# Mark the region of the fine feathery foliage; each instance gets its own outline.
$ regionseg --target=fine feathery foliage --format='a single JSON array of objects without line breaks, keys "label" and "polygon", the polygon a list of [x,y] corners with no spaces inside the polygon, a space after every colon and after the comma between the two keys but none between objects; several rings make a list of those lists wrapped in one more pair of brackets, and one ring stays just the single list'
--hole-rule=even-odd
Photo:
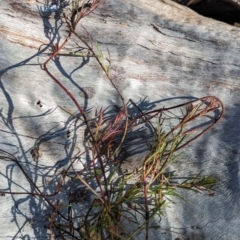
[{"label": "fine feathery foliage", "polygon": [[[181,197],[177,191],[178,187],[195,191],[211,191],[216,182],[213,176],[204,176],[202,172],[189,177],[185,181],[176,182],[174,174],[168,173],[168,168],[177,160],[179,155],[177,151],[183,148],[214,126],[221,118],[223,114],[223,104],[219,99],[213,96],[207,96],[174,106],[150,111],[143,111],[131,99],[127,104],[109,73],[111,68],[109,60],[105,58],[97,42],[92,40],[87,30],[83,28],[84,34],[88,36],[88,40],[81,36],[80,28],[76,28],[82,18],[86,17],[103,4],[100,0],[86,1],[85,0],[72,1],[71,8],[63,13],[63,18],[68,28],[68,34],[61,45],[56,44],[53,51],[47,60],[41,66],[42,70],[72,99],[81,115],[78,119],[86,125],[86,136],[88,140],[88,145],[85,152],[78,153],[70,162],[67,168],[60,172],[57,181],[56,188],[51,194],[47,194],[38,187],[31,176],[29,176],[23,166],[14,155],[1,150],[1,160],[12,161],[17,164],[22,172],[33,188],[34,192],[14,192],[0,191],[3,194],[28,194],[44,200],[51,210],[48,226],[50,233],[51,239],[91,239],[96,240],[119,239],[135,239],[136,233],[144,233],[145,239],[149,239],[149,229],[154,228],[159,228],[161,222],[154,225],[151,220],[156,216],[160,219],[164,217],[163,212],[164,207],[170,204],[173,197]],[[66,55],[70,54],[75,57],[83,57],[87,53],[79,53],[73,54],[67,51],[66,45],[73,34],[79,41],[76,47],[83,45],[90,55],[95,58],[122,101],[122,106],[116,115],[110,118],[104,109],[97,111],[94,119],[89,119],[82,107],[71,92],[53,75],[48,67],[49,62],[59,55]],[[145,142],[147,147],[145,151],[131,162],[124,158],[124,150],[129,143],[129,139],[134,132],[145,128],[151,132],[151,137]],[[81,170],[75,170],[74,165],[88,151],[90,158]],[[138,112],[132,117],[129,112],[129,105]],[[70,109],[65,110],[73,117],[77,117]],[[68,192],[65,198],[61,198],[64,191]],[[122,167],[127,166],[128,171]],[[126,227],[131,224],[131,228]]]}]

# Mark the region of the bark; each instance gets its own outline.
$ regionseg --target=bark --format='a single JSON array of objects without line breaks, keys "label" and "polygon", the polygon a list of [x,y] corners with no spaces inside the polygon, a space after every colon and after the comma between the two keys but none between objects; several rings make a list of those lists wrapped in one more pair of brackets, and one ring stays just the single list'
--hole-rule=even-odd
[{"label": "bark", "polygon": [[[190,204],[174,199],[177,204],[168,209],[160,224],[160,229],[151,231],[151,239],[238,239],[239,214],[240,206],[238,199],[240,193],[239,182],[239,162],[240,124],[239,120],[240,84],[240,65],[239,60],[240,32],[239,28],[198,15],[190,9],[168,0],[116,0],[108,2],[91,15],[83,19],[77,29],[80,35],[87,36],[81,25],[83,25],[102,50],[106,57],[110,53],[111,68],[110,73],[123,95],[126,101],[131,98],[144,109],[152,109],[184,102],[190,99],[207,95],[215,95],[224,102],[226,109],[225,117],[213,130],[191,145],[171,170],[176,171],[182,176],[204,170],[204,174],[213,174],[219,179],[214,197],[189,193],[181,193]],[[76,108],[71,101],[40,67],[39,63],[43,63],[54,44],[63,42],[67,28],[60,15],[66,6],[56,1],[49,5],[33,0],[25,1],[9,0],[1,2],[0,35],[1,42],[0,69],[0,99],[2,104],[1,111],[0,131],[1,137],[0,148],[13,154],[23,163],[36,181],[41,185],[44,179],[50,181],[68,162],[71,157],[80,150],[84,150],[83,136],[86,127],[61,108],[75,112]],[[77,98],[90,117],[94,115],[95,109],[108,106],[112,111],[121,104],[119,97],[94,59],[90,57],[61,56],[48,66],[51,71]],[[43,202],[28,196],[7,195],[0,197],[1,211],[0,226],[0,235],[2,239],[11,239],[19,237],[46,239],[47,231],[43,226],[46,222]],[[20,191],[22,186],[31,191],[31,187],[14,164],[2,161],[0,165],[0,189]],[[75,46],[76,38],[68,44],[69,48]]]}]

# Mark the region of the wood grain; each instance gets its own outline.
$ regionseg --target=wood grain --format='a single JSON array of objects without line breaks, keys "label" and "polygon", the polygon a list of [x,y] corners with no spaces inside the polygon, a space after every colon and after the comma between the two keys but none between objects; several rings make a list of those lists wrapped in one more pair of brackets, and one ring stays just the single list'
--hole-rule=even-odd
[{"label": "wood grain", "polygon": [[[166,210],[166,215],[160,223],[161,229],[152,230],[150,239],[238,239],[239,215],[240,205],[238,199],[240,192],[239,182],[240,176],[239,156],[240,130],[240,93],[240,29],[199,15],[185,7],[168,0],[117,0],[109,2],[81,22],[101,48],[105,56],[109,58],[113,67],[111,73],[126,101],[130,98],[144,109],[149,109],[181,103],[190,99],[207,95],[215,95],[223,101],[226,107],[226,113],[223,121],[210,132],[190,146],[182,155],[178,163],[168,170],[177,171],[179,175],[189,175],[203,170],[207,174],[214,174],[219,180],[215,195],[211,197],[203,194],[181,193],[190,204],[174,199],[177,204]],[[84,126],[72,115],[62,109],[69,109],[77,115],[76,109],[71,101],[40,68],[39,64],[46,60],[53,44],[62,42],[67,29],[59,14],[64,10],[61,6],[44,5],[44,1],[24,1],[10,0],[1,2],[0,35],[1,44],[0,67],[0,99],[2,104],[0,114],[1,149],[11,152],[23,163],[41,186],[43,179],[50,181],[68,164],[70,157],[80,150],[84,150]],[[103,106],[112,109],[120,104],[120,100],[115,91],[94,59],[90,57],[61,56],[48,66],[51,71],[77,98],[90,117],[94,115],[95,110]],[[0,235],[3,240],[27,238],[32,239],[47,239],[47,231],[43,226],[46,222],[46,210],[42,201],[28,196],[6,195],[0,197],[1,210],[0,217]],[[0,189],[20,190],[18,183],[31,191],[31,187],[13,163],[0,162]],[[36,150],[38,161],[34,161],[30,152]],[[84,36],[84,31],[80,24],[76,30]],[[77,40],[73,38],[68,47],[74,47]]]}]

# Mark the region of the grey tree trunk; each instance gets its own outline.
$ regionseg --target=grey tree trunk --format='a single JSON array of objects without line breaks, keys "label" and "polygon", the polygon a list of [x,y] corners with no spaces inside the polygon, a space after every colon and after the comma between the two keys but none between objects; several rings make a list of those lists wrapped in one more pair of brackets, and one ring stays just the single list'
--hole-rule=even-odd
[{"label": "grey tree trunk", "polygon": [[[221,99],[226,107],[224,118],[215,128],[193,143],[184,151],[176,165],[170,170],[177,171],[181,176],[198,173],[203,170],[205,174],[212,174],[218,178],[215,195],[211,197],[206,194],[198,194],[184,191],[180,192],[188,202],[176,199],[167,210],[160,224],[160,229],[152,230],[149,239],[238,239],[240,221],[239,182],[240,106],[240,28],[200,16],[189,9],[168,0],[117,0],[109,1],[94,13],[80,21],[102,50],[106,57],[110,51],[111,68],[110,72],[126,100],[131,99],[147,108],[165,107],[184,102],[192,98],[213,95]],[[53,1],[52,6],[41,1],[29,0],[21,1],[9,0],[1,2],[0,35],[1,42],[0,67],[0,99],[2,104],[0,115],[0,148],[16,156],[23,164],[31,176],[38,184],[43,185],[43,178],[49,182],[67,165],[69,160],[76,152],[84,150],[83,140],[85,127],[63,109],[67,109],[74,113],[77,109],[72,102],[39,66],[47,58],[53,44],[62,42],[67,29],[60,15],[65,4],[60,5],[60,1]],[[103,107],[113,108],[121,104],[119,97],[94,59],[89,57],[74,57],[62,55],[48,66],[51,71],[74,95],[91,117],[96,109]],[[5,240],[26,238],[31,239],[46,239],[48,232],[43,226],[46,222],[47,213],[43,202],[27,195],[10,195],[0,196],[0,238]],[[0,189],[6,191],[31,191],[31,187],[14,163],[7,161],[0,161]],[[86,35],[80,24],[77,28],[80,34]],[[75,39],[69,43],[68,48],[75,46]]]}]

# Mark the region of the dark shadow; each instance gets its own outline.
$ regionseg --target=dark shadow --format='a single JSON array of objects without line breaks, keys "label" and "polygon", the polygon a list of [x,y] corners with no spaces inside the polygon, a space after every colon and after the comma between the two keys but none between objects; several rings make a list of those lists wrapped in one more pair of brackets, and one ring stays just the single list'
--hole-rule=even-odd
[{"label": "dark shadow", "polygon": [[[56,188],[56,183],[60,180],[54,177],[55,173],[68,165],[70,160],[74,157],[74,149],[76,145],[77,138],[77,134],[76,130],[81,126],[77,118],[71,117],[68,119],[63,127],[51,129],[42,135],[40,128],[35,140],[35,144],[25,151],[18,133],[12,122],[14,109],[14,105],[10,94],[5,88],[3,82],[0,82],[1,89],[9,105],[7,117],[1,116],[2,120],[9,130],[17,139],[19,147],[19,161],[24,164],[24,167],[28,175],[36,182],[40,179],[43,186],[45,178],[53,178],[53,181],[43,189],[47,194]],[[27,65],[30,60],[44,52],[48,49],[53,49],[55,43],[60,41],[58,30],[63,23],[60,19],[61,7],[65,6],[65,1],[46,1],[45,5],[39,9],[43,22],[45,34],[49,41],[49,45],[43,47],[39,52],[23,61],[1,71],[1,76],[6,72],[12,69]],[[12,196],[16,203],[12,210],[14,220],[18,226],[20,232],[29,219],[25,213],[20,207],[23,203],[29,202],[29,208],[31,213],[34,217],[33,222],[33,228],[37,237],[46,237],[47,231],[43,227],[42,221],[45,221],[46,225],[50,225],[45,219],[47,214],[46,205],[44,200],[37,201],[31,196],[16,198]],[[145,123],[130,132],[130,136],[126,140],[123,146],[123,150],[121,158],[124,159],[131,157],[138,160],[149,149],[148,144],[152,144],[153,133],[152,126],[147,123]],[[158,108],[160,104],[167,107],[171,106],[171,100],[174,100],[173,106],[177,100],[185,101],[196,99],[192,97],[187,96],[178,98],[169,98],[150,103],[146,97],[135,104],[139,107],[128,104],[129,116],[130,119],[139,115],[139,109],[144,112]],[[59,138],[66,139],[61,143],[63,149],[64,157],[59,157],[58,161],[52,166],[47,167],[38,160],[42,158],[39,154],[42,145],[57,143]],[[228,189],[236,195],[240,192],[238,187],[239,178],[232,175],[239,174],[237,158],[238,153],[237,146],[239,142],[234,139],[237,148],[232,149],[233,156],[230,163],[227,166],[227,170],[226,174],[230,174],[230,178],[223,183],[227,185]],[[84,108],[87,109],[88,102],[87,101],[88,97],[86,92],[76,83],[72,77],[73,73],[88,63],[89,59],[84,57],[81,64],[70,73],[67,73],[61,63],[59,57],[53,60],[62,75],[69,79],[79,90],[83,92],[85,98]],[[86,201],[85,194],[85,190],[80,189],[79,185],[72,186],[73,202]],[[9,189],[11,190],[12,185],[17,183],[12,181],[13,172],[17,165],[13,164],[6,169],[6,177],[9,181]],[[112,106],[114,107],[107,109],[108,120],[121,110],[121,106]],[[60,8],[60,10],[54,14],[55,25],[53,27],[49,20],[52,13],[51,10],[53,5]],[[221,138],[224,143],[227,143],[232,133],[235,137],[237,132],[233,129],[226,134],[222,134]],[[189,239],[197,239],[198,236],[204,239],[204,235],[200,229],[196,234],[188,233]],[[62,192],[57,196],[61,199],[64,194],[64,200],[69,198],[68,193],[70,182]],[[19,224],[16,215],[22,215],[26,220],[24,224]],[[169,29],[174,31],[181,30],[180,24],[173,27],[169,21]],[[180,56],[169,56],[169,61],[174,64]],[[201,141],[201,148],[208,145],[207,137]],[[232,110],[236,113],[234,116],[237,120],[239,115],[238,106]],[[87,138],[82,141],[88,149]],[[87,152],[87,161],[90,161],[91,157],[89,152]],[[199,229],[199,226],[192,225],[192,229]],[[131,9],[131,18],[136,17]],[[183,218],[188,214],[187,209],[183,214]],[[204,79],[204,76],[199,76],[200,81]],[[181,62],[177,61],[177,66],[181,66]],[[27,239],[29,235],[25,234],[23,238]],[[207,71],[209,66],[202,66]],[[44,112],[43,117],[50,112]],[[228,123],[223,127],[228,129]],[[229,119],[229,123],[232,124],[233,120]],[[195,62],[191,62],[194,69]],[[68,128],[72,124],[73,130]],[[70,142],[69,138],[69,134],[72,134]],[[34,191],[33,186],[29,191]],[[32,118],[37,116],[28,116]],[[209,210],[211,206],[209,203]]]},{"label": "dark shadow", "polygon": [[65,77],[70,80],[72,84],[82,92],[83,97],[84,101],[83,108],[85,110],[87,110],[88,103],[88,99],[89,97],[86,91],[72,78],[72,74],[76,71],[80,69],[86,65],[89,61],[89,57],[82,57],[82,63],[69,74],[67,73],[61,63],[59,58],[56,58],[54,61],[58,69],[64,77]]},{"label": "dark shadow", "polygon": [[[70,117],[69,119],[61,129],[56,125],[56,129],[52,129],[44,134],[39,136],[41,129],[36,129],[36,136],[38,136],[34,145],[27,150],[25,148],[22,144],[20,136],[24,135],[19,134],[13,123],[13,115],[15,108],[11,97],[11,93],[7,91],[2,80],[1,79],[0,85],[1,90],[8,104],[6,117],[1,110],[1,120],[7,129],[3,132],[8,132],[16,138],[18,147],[17,156],[19,163],[24,169],[27,175],[32,179],[34,183],[39,184],[39,180],[43,186],[45,185],[44,180],[53,177],[55,172],[68,164],[73,155],[73,152],[77,137],[76,134],[76,130],[79,126],[78,121]],[[17,239],[19,234],[21,234],[23,239],[30,239],[29,235],[24,233],[23,229],[26,224],[31,224],[33,227],[34,233],[36,237],[45,239],[47,235],[47,230],[45,225],[48,225],[48,221],[46,211],[46,203],[44,199],[40,198],[38,199],[30,195],[19,195],[11,194],[14,205],[11,210],[13,217],[12,221],[14,221],[19,230],[12,239]],[[33,64],[28,63],[33,59],[42,55],[48,50],[53,50],[54,44],[60,42],[59,28],[63,25],[60,15],[64,7],[68,6],[68,2],[63,0],[55,0],[49,1],[47,0],[43,6],[39,6],[39,13],[42,19],[45,36],[49,39],[49,44],[41,47],[37,53],[16,64],[8,67],[0,71],[0,79],[6,73],[16,68],[33,65]],[[37,151],[33,151],[40,147],[43,142],[49,142],[49,144],[55,141],[56,138],[61,138],[66,139],[64,143],[60,143],[65,153],[65,157],[56,162],[55,166],[41,166],[41,162],[38,162]],[[1,174],[8,182],[8,186],[4,191],[12,191],[12,189],[17,187],[19,191],[23,192],[27,190],[23,188],[14,180],[13,175],[15,171],[21,171],[17,165],[13,163],[8,165],[5,174]],[[44,189],[43,193],[51,193],[55,190],[58,179],[54,178],[52,183]],[[18,118],[32,119],[45,116],[52,113],[51,109],[45,112],[34,116],[23,116]],[[61,66],[59,59],[55,62],[61,73],[67,75]],[[36,193],[36,191],[30,183],[27,192]],[[89,60],[84,59],[82,64],[73,71],[75,71],[85,65]],[[66,135],[70,135],[69,124],[74,124],[74,130],[71,130],[71,138]],[[54,13],[54,25],[51,25],[50,18]],[[23,205],[29,205],[29,212],[26,213],[26,209]],[[18,217],[25,219],[22,224],[18,221]],[[33,216],[33,218],[29,219],[29,214]],[[39,107],[42,107],[41,102],[39,102]],[[87,108],[87,101],[85,104],[85,108]],[[33,136],[25,136],[27,137],[34,138]],[[2,145],[4,147],[4,139]],[[40,66],[39,67],[39,71],[41,71]]]},{"label": "dark shadow", "polygon": [[187,6],[199,14],[204,16],[207,17],[211,18],[233,25],[236,23],[240,23],[240,5],[237,7],[238,4],[237,1],[231,1],[227,2],[223,0],[202,0],[198,1],[182,0],[173,0],[183,5]]},{"label": "dark shadow", "polygon": [[[176,230],[181,238],[186,239],[198,239],[196,234],[199,234],[199,239],[224,238],[228,238],[233,239],[238,237],[238,233],[234,232],[239,223],[239,219],[235,212],[239,212],[240,206],[238,199],[240,189],[239,184],[239,173],[240,169],[239,164],[239,146],[240,140],[239,127],[239,107],[238,87],[233,87],[233,90],[223,92],[219,91],[219,96],[224,96],[228,104],[223,119],[207,133],[185,148],[183,157],[179,159],[179,164],[177,163],[175,169],[181,174],[189,175],[189,173],[196,174],[204,170],[203,175],[213,175],[218,181],[213,196],[207,193],[203,194],[198,194],[182,191],[180,193],[188,203],[184,203],[184,201],[178,201],[179,207],[179,212],[176,212],[177,219],[175,223],[169,222],[167,226],[172,226],[172,231],[175,232],[175,227],[181,226],[184,228]],[[224,79],[222,82],[232,84],[231,79],[239,83],[239,66],[233,73],[226,70],[227,67],[220,61],[216,60],[216,62],[210,65],[206,62],[198,62],[190,57],[188,62],[184,63],[188,71],[186,75],[184,71],[181,71],[181,83],[185,84],[189,80],[191,84],[199,83],[195,86],[201,86],[201,91],[197,93],[201,96],[213,92],[205,86],[215,86],[220,89],[221,85],[214,85],[214,79]],[[209,44],[215,49],[214,54],[219,55],[219,59],[225,59],[230,48],[222,42],[216,48],[211,43],[212,37],[211,33],[208,35],[204,33],[198,34],[194,27],[189,27],[188,32],[184,27],[184,23],[179,24],[170,20],[166,21],[157,16],[153,16],[154,22],[163,25],[161,29],[169,34],[173,31],[176,33],[183,33],[188,38],[187,47],[190,41],[200,42],[204,46],[203,49]],[[177,72],[178,66],[182,64],[180,58],[186,54],[174,56],[170,54],[166,54],[159,62],[169,62],[163,68],[163,70],[171,69]],[[196,73],[198,69],[207,73],[204,77]],[[234,65],[234,57],[228,57],[231,65]],[[191,79],[191,71],[197,78]],[[218,47],[224,50],[220,54],[218,51]],[[178,80],[174,78],[174,84],[178,85]],[[190,86],[190,91],[198,92]],[[175,212],[173,214],[171,219],[175,220]],[[178,207],[173,206],[176,211],[178,211]],[[171,56],[171,63],[168,61]],[[171,32],[166,32],[167,28]],[[171,39],[175,39],[173,34]],[[232,101],[236,104],[231,105]],[[222,87],[225,91],[225,86]]]}]

